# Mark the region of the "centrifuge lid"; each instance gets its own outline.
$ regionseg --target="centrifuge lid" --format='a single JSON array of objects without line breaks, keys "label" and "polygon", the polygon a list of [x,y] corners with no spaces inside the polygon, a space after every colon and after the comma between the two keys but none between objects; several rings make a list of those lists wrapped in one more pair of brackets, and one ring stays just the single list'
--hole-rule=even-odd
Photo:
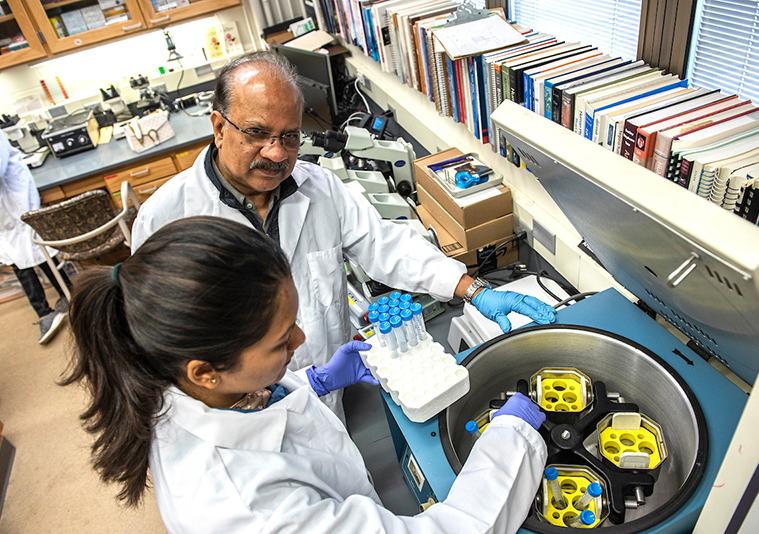
[{"label": "centrifuge lid", "polygon": [[759,228],[673,183],[512,102],[504,102],[492,115],[501,142],[510,144],[579,232],[602,264],[618,282],[670,322],[707,352],[721,359],[739,376],[750,383],[754,383],[759,365]]}]

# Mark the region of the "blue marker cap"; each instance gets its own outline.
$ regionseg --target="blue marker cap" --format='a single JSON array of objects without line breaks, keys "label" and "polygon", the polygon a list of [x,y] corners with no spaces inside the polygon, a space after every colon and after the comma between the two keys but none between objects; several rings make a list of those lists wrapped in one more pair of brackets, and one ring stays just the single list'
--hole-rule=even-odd
[{"label": "blue marker cap", "polygon": [[546,479],[550,481],[552,480],[556,480],[558,476],[557,468],[553,467],[547,467],[544,472],[545,476]]},{"label": "blue marker cap", "polygon": [[389,304],[388,303],[389,299],[387,296],[383,296],[378,298],[377,302],[380,306]]},{"label": "blue marker cap", "polygon": [[390,308],[387,304],[384,304],[379,306],[378,311],[380,313],[388,313]]},{"label": "blue marker cap", "polygon": [[413,303],[410,309],[414,315],[418,315],[422,314],[422,305],[419,303]]},{"label": "blue marker cap", "polygon": [[468,433],[473,434],[478,431],[478,427],[476,422],[472,420],[469,420],[465,425],[465,429]]},{"label": "blue marker cap", "polygon": [[390,317],[390,325],[394,328],[395,328],[401,325],[401,318],[397,315],[395,315]]},{"label": "blue marker cap", "polygon": [[596,518],[595,514],[590,510],[583,510],[585,511],[581,512],[580,517],[581,522],[585,525],[591,525],[595,522]]},{"label": "blue marker cap", "polygon": [[391,300],[396,299],[400,299],[401,295],[402,294],[398,291],[394,291],[390,293],[390,298]]},{"label": "blue marker cap", "polygon": [[368,312],[377,311],[379,307],[379,304],[375,303],[371,303],[368,307]]},{"label": "blue marker cap", "polygon": [[401,301],[398,307],[402,310],[409,309],[410,309],[411,305],[411,303],[407,301]]},{"label": "blue marker cap", "polygon": [[400,308],[396,307],[392,307],[389,312],[391,316],[398,315],[400,314]]},{"label": "blue marker cap", "polygon": [[410,310],[406,309],[401,311],[400,316],[401,318],[404,322],[413,320],[412,319],[412,313]]},{"label": "blue marker cap", "polygon": [[376,311],[370,311],[368,314],[368,321],[372,323],[376,323],[378,321],[379,317],[379,313]]},{"label": "blue marker cap", "polygon": [[390,333],[391,329],[391,327],[390,323],[385,321],[386,322],[381,322],[379,328],[380,333],[385,334],[386,334]]},{"label": "blue marker cap", "polygon": [[601,486],[598,482],[593,482],[588,486],[587,491],[590,495],[591,496],[595,498],[601,496],[603,490]]},{"label": "blue marker cap", "polygon": [[394,307],[398,307],[400,303],[400,300],[398,299],[391,299],[388,304],[391,308]]},{"label": "blue marker cap", "polygon": [[380,313],[378,317],[379,322],[388,322],[390,318],[390,317],[389,313]]},{"label": "blue marker cap", "polygon": [[410,294],[406,293],[401,295],[400,300],[406,302],[410,302],[412,301],[412,297]]}]

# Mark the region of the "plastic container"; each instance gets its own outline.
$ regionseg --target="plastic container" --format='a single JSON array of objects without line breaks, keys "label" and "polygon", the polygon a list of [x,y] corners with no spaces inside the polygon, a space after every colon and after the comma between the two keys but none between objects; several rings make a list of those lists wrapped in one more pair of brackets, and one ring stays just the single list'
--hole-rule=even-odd
[{"label": "plastic container", "polygon": [[389,311],[390,315],[393,316],[400,315],[400,311],[401,311],[399,307],[391,307]]},{"label": "plastic container", "polygon": [[377,303],[381,306],[383,305],[387,305],[389,301],[389,298],[386,296],[382,296],[377,299]]},{"label": "plastic container", "polygon": [[401,301],[398,299],[391,299],[388,304],[392,310],[393,307],[397,307],[399,306]]},{"label": "plastic container", "polygon": [[397,291],[392,291],[389,296],[390,300],[399,300],[401,296],[401,292]]},{"label": "plastic container", "polygon": [[576,516],[572,516],[565,520],[566,527],[575,528],[583,528],[592,525],[596,519],[595,515],[592,511],[588,510],[583,510],[580,514]]},{"label": "plastic container", "polygon": [[380,304],[374,303],[370,303],[368,307],[368,313],[372,312],[373,311],[378,311],[379,305]]},{"label": "plastic container", "polygon": [[417,337],[420,342],[424,341],[428,336],[425,325],[423,315],[423,309],[420,303],[413,303],[410,309],[412,311],[413,319],[413,323],[415,328],[417,332]]},{"label": "plastic container", "polygon": [[412,322],[413,320],[412,312],[407,309],[401,311],[400,316],[402,320],[402,324],[409,347],[415,347],[418,343],[418,337],[417,332]]},{"label": "plastic container", "polygon": [[398,344],[398,351],[402,354],[408,352],[408,343],[406,337],[405,332],[402,325],[402,321],[399,315],[391,315],[390,324],[391,325],[393,334]]},{"label": "plastic container", "polygon": [[391,354],[397,351],[397,343],[392,333],[392,328],[389,322],[381,322],[379,326],[379,335],[380,345],[387,348]]},{"label": "plastic container", "polygon": [[385,313],[389,313],[390,307],[386,304],[382,305],[381,304],[378,308],[378,311],[380,314]]},{"label": "plastic container", "polygon": [[577,501],[574,505],[575,508],[579,510],[583,510],[587,508],[590,504],[592,500],[601,496],[603,491],[601,486],[598,482],[594,482],[587,486],[587,490],[585,492]]},{"label": "plastic container", "polygon": [[[371,323],[375,333],[379,333],[379,313],[375,310],[368,312],[367,319]],[[379,338],[381,346],[385,346],[384,338]]]},{"label": "plastic container", "polygon": [[389,313],[385,312],[386,313],[379,313],[378,320],[380,323],[385,322],[389,322],[390,317]]},{"label": "plastic container", "polygon": [[563,495],[558,479],[558,470],[554,467],[547,467],[544,472],[545,476],[551,495],[554,506],[558,509],[563,509],[567,507],[567,502]]},{"label": "plastic container", "polygon": [[401,311],[405,310],[410,309],[411,305],[411,303],[407,301],[401,301],[398,306],[401,310]]},{"label": "plastic container", "polygon": [[479,438],[481,435],[481,433],[476,422],[470,419],[465,425],[465,430],[471,435],[475,438]]},{"label": "plastic container", "polygon": [[401,295],[400,300],[403,302],[407,302],[411,303],[412,301],[412,297],[410,294],[406,293],[405,293]]}]

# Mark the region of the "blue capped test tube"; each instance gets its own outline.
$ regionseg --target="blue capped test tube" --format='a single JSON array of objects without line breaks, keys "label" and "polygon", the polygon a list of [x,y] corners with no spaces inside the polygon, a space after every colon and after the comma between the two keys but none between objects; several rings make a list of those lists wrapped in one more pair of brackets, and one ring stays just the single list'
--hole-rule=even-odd
[{"label": "blue capped test tube", "polygon": [[379,313],[378,321],[381,323],[384,322],[389,322],[390,317],[389,313],[385,312],[383,313]]},{"label": "blue capped test tube", "polygon": [[407,301],[405,301],[401,300],[398,306],[401,311],[405,310],[406,309],[410,309],[411,305],[411,303]]},{"label": "blue capped test tube", "polygon": [[476,422],[473,420],[469,420],[465,425],[465,429],[472,437],[477,438],[481,437],[481,433]]},{"label": "blue capped test tube", "polygon": [[413,324],[415,328],[419,342],[424,341],[427,337],[427,333],[422,312],[423,312],[422,304],[418,303],[413,303],[410,309],[412,311],[413,319]]},{"label": "blue capped test tube", "polygon": [[596,516],[592,511],[588,510],[584,510],[577,516],[573,516],[565,520],[566,525],[571,528],[581,528],[592,525],[596,520]]},{"label": "blue capped test tube", "polygon": [[392,332],[398,344],[398,348],[400,353],[404,353],[408,351],[408,345],[406,337],[405,332],[402,326],[402,321],[400,315],[393,315],[390,319],[390,324],[392,327]]},{"label": "blue capped test tube", "polygon": [[[373,310],[369,312],[367,317],[369,322],[370,322],[375,333],[379,332],[379,314],[377,310]],[[385,346],[384,338],[379,337],[379,341],[381,346]]]},{"label": "blue capped test tube", "polygon": [[560,486],[558,479],[558,472],[556,468],[552,466],[550,466],[545,469],[544,473],[552,498],[553,505],[558,509],[564,509],[567,507],[567,503]]},{"label": "blue capped test tube", "polygon": [[392,291],[389,296],[390,300],[396,300],[400,299],[401,295],[401,292],[397,291]]},{"label": "blue capped test tube", "polygon": [[406,293],[405,293],[401,295],[400,300],[403,301],[411,303],[412,301],[412,297],[410,294]]},{"label": "blue capped test tube", "polygon": [[385,321],[379,323],[379,332],[380,342],[385,344],[390,352],[392,353],[396,352],[397,348],[397,343],[395,338],[392,332],[392,328],[389,322]]},{"label": "blue capped test tube", "polygon": [[415,347],[418,343],[418,338],[416,330],[413,324],[413,316],[411,310],[407,309],[401,310],[400,316],[402,320],[408,344],[411,347]]},{"label": "blue capped test tube", "polygon": [[387,304],[383,304],[378,307],[378,311],[380,314],[385,313],[389,313],[390,308]]},{"label": "blue capped test tube", "polygon": [[379,307],[379,304],[377,303],[370,303],[368,307],[368,312],[375,311],[377,311]]},{"label": "blue capped test tube", "polygon": [[386,296],[382,296],[378,298],[377,302],[380,306],[385,305],[387,305],[389,301],[389,298]]},{"label": "blue capped test tube", "polygon": [[399,307],[391,307],[389,311],[390,315],[392,316],[396,315],[400,315],[400,311],[401,311]]},{"label": "blue capped test tube", "polygon": [[577,501],[574,505],[575,508],[579,510],[585,510],[593,500],[601,496],[603,492],[602,486],[597,482],[593,482],[589,484],[585,492]]},{"label": "blue capped test tube", "polygon": [[398,307],[401,301],[398,299],[391,299],[388,304],[392,310],[393,307]]}]

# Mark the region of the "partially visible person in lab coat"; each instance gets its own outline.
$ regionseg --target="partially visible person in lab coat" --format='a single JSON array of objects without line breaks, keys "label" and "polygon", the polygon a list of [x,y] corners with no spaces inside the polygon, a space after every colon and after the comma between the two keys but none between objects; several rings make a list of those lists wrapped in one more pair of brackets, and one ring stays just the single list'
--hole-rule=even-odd
[{"label": "partially visible person in lab coat", "polygon": [[[66,298],[51,270],[40,247],[33,243],[33,229],[19,219],[24,212],[40,208],[40,198],[32,176],[26,165],[21,160],[21,152],[11,145],[3,132],[0,132],[0,263],[11,266],[22,287],[26,296],[39,318],[40,334],[38,341],[43,344],[51,340],[63,324],[67,310]],[[43,287],[35,271],[35,267],[40,267],[60,295],[60,299],[54,310],[50,307]],[[64,271],[60,273],[66,284],[71,285]]]},{"label": "partially visible person in lab coat", "polygon": [[[326,362],[326,358],[351,337],[343,257],[353,259],[374,279],[396,289],[429,294],[444,302],[455,296],[468,300],[485,316],[497,322],[505,332],[511,328],[507,315],[513,310],[543,324],[555,321],[555,309],[536,298],[512,292],[496,292],[468,275],[464,264],[449,258],[410,228],[383,220],[365,197],[348,189],[335,174],[316,165],[297,160],[304,101],[291,65],[273,52],[255,52],[233,60],[219,72],[212,114],[214,141],[199,155],[193,166],[171,179],[143,204],[132,228],[132,252],[154,232],[175,219],[196,215],[220,216],[247,225],[247,231],[263,232],[279,243],[290,262],[300,302],[299,319],[307,338],[305,344],[296,352],[290,369]],[[338,391],[322,399],[339,415],[343,413]]]},{"label": "partially visible person in lab coat", "polygon": [[372,533],[457,534],[516,531],[526,517],[541,480],[547,449],[537,430],[546,417],[526,396],[518,395],[508,401],[479,438],[445,500],[412,517],[398,516],[384,508],[368,477],[364,461],[340,420],[317,397],[361,381],[377,384],[358,355],[372,346],[357,341],[341,346],[325,364],[290,372],[288,365],[305,337],[297,322],[298,297],[288,261],[277,245],[262,233],[245,231],[239,223],[213,217],[195,217],[171,223],[154,233],[133,256],[115,268],[98,267],[79,275],[73,298],[70,319],[77,349],[64,383],[83,382],[93,395],[83,416],[85,428],[95,435],[93,462],[104,481],[118,484],[118,496],[127,506],[140,504],[150,478],[164,523],[171,533]]}]

